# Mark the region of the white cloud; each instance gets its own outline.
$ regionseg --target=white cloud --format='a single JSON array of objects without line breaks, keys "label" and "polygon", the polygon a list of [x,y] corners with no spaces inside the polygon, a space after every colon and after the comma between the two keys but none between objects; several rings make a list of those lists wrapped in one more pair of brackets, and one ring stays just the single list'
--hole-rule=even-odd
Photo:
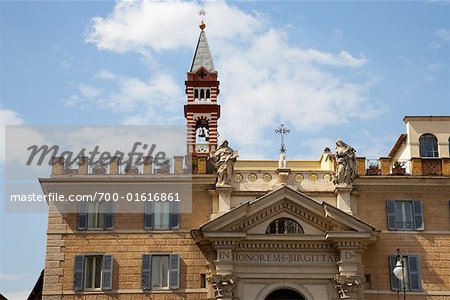
[{"label": "white cloud", "polygon": [[25,274],[7,274],[0,272],[0,280],[5,281],[14,281],[23,279],[29,275]]},{"label": "white cloud", "polygon": [[[230,4],[222,2],[206,2],[206,30],[216,66],[222,83],[220,101],[222,105],[222,114],[219,126],[221,138],[233,137],[233,143],[244,152],[260,157],[269,145],[264,137],[265,131],[275,127],[280,120],[291,124],[294,130],[305,132],[318,132],[325,128],[349,123],[354,119],[365,119],[380,111],[370,103],[365,95],[373,82],[364,77],[355,82],[349,80],[334,69],[350,68],[353,72],[367,63],[366,57],[361,52],[356,55],[345,49],[335,53],[314,49],[306,49],[289,41],[289,26],[279,30],[272,27],[267,17],[257,12],[247,13]],[[159,52],[182,47],[193,50],[198,34],[196,12],[202,7],[199,2],[139,2],[119,2],[109,16],[94,18],[86,37],[87,42],[95,44],[99,49],[120,52],[138,52],[148,61],[159,61],[147,57],[157,56]],[[106,94],[92,99],[97,106],[109,109],[124,116],[122,121],[130,124],[159,120],[182,120],[183,116],[180,108],[185,101],[183,87],[170,76],[169,66],[159,62],[158,71],[145,80],[121,76],[104,70],[96,75],[97,80],[110,81],[116,88]],[[161,107],[161,98],[168,104]],[[81,96],[81,91],[73,97]]]},{"label": "white cloud", "polygon": [[0,164],[3,164],[5,160],[5,126],[8,125],[18,125],[23,124],[23,120],[18,113],[12,110],[8,110],[0,108],[0,142],[1,140],[0,147]]},{"label": "white cloud", "polygon": [[209,2],[203,3],[174,1],[170,2],[136,1],[123,1],[117,3],[112,13],[106,17],[96,17],[92,19],[92,23],[86,35],[86,41],[95,44],[99,49],[113,51],[121,53],[129,51],[145,52],[149,49],[157,51],[177,48],[181,46],[191,47],[197,36],[197,31],[194,25],[198,22],[197,13],[203,6],[208,14],[208,26],[217,38],[239,38],[251,36],[256,28],[260,27],[261,19],[256,15],[249,15],[230,5],[223,2]]},{"label": "white cloud", "polygon": [[436,39],[431,42],[430,47],[437,50],[442,48],[446,43],[450,43],[450,29],[440,28],[434,32]]},{"label": "white cloud", "polygon": [[77,90],[76,93],[68,97],[64,102],[68,105],[76,105],[81,108],[90,109],[94,107],[100,110],[108,110],[120,116],[122,123],[129,124],[158,124],[165,123],[172,124],[176,120],[182,120],[183,116],[179,112],[184,102],[183,87],[175,81],[173,77],[163,72],[156,74],[146,80],[115,74],[109,71],[103,70],[94,76],[93,83],[89,84],[79,83],[75,85]]},{"label": "white cloud", "polygon": [[9,300],[22,300],[27,299],[31,292],[31,290],[29,291],[25,291],[9,293],[5,293],[4,296]]}]

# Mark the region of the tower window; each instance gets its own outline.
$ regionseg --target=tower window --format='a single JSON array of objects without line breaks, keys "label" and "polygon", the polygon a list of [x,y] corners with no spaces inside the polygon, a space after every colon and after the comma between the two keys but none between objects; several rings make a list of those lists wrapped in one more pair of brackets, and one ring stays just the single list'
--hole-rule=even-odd
[{"label": "tower window", "polygon": [[295,221],[289,218],[279,218],[270,223],[266,230],[266,234],[302,234],[304,233],[303,229],[300,224],[299,224]]},{"label": "tower window", "polygon": [[197,102],[199,101],[199,90],[198,89],[194,89],[194,101]]},{"label": "tower window", "polygon": [[436,137],[432,134],[425,134],[420,137],[419,141],[420,155],[422,157],[437,157],[439,156],[438,151],[438,142]]},{"label": "tower window", "polygon": [[202,89],[200,91],[200,101],[205,101],[205,91],[206,90]]},{"label": "tower window", "polygon": [[211,100],[211,92],[210,88],[195,88],[194,91],[194,102],[201,102],[205,101],[210,102]]}]

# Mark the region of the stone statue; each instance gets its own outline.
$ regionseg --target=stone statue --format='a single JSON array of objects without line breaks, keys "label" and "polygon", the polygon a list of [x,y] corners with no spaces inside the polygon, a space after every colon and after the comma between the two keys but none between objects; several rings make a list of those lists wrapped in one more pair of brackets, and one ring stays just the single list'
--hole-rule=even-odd
[{"label": "stone statue", "polygon": [[216,186],[229,186],[234,172],[234,164],[236,160],[239,155],[237,151],[235,151],[230,147],[228,146],[228,142],[226,139],[218,148],[211,157],[211,161],[214,163],[218,170],[218,178]]},{"label": "stone statue", "polygon": [[286,151],[284,144],[282,144],[281,147],[280,152],[280,156],[278,164],[278,169],[286,169],[287,167],[287,166]]},{"label": "stone statue", "polygon": [[335,287],[339,295],[339,299],[358,299],[362,291],[362,287],[363,277],[360,275],[335,275],[334,281],[335,283]]},{"label": "stone statue", "polygon": [[346,143],[339,139],[336,143],[336,147],[335,160],[337,164],[337,168],[334,177],[333,181],[335,185],[344,186],[351,185],[354,177],[356,173],[356,150],[352,147],[346,144]]},{"label": "stone statue", "polygon": [[211,283],[214,290],[216,299],[225,299],[223,298],[232,299],[233,297],[233,292],[236,286],[236,284],[238,280],[238,276],[234,275],[213,275],[211,278]]}]

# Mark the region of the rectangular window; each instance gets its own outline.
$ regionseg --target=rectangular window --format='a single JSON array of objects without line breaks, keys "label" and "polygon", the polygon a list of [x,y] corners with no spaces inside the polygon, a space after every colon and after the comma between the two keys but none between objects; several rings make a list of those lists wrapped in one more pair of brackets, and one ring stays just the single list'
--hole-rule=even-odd
[{"label": "rectangular window", "polygon": [[108,290],[112,290],[112,276],[113,260],[111,255],[88,255],[84,256],[75,256],[74,261],[74,291],[85,291]]},{"label": "rectangular window", "polygon": [[84,284],[85,290],[89,290],[100,289],[101,285],[101,275],[102,261],[103,257],[101,256],[86,256],[85,258],[84,275],[85,273]]},{"label": "rectangular window", "polygon": [[421,282],[420,275],[419,259],[418,255],[409,254],[407,255],[403,255],[404,277],[403,280],[398,279],[394,274],[393,271],[397,263],[398,257],[395,255],[389,257],[390,278],[391,282],[391,289],[394,291],[401,291],[405,288],[406,291],[420,291],[421,289],[420,280]]},{"label": "rectangular window", "polygon": [[144,223],[145,229],[162,230],[170,230],[179,228],[179,202],[167,202],[146,202],[145,205]]},{"label": "rectangular window", "polygon": [[105,230],[111,230],[113,227],[113,204],[110,200],[109,202],[79,202],[78,227],[79,230],[96,230],[100,229]]},{"label": "rectangular window", "polygon": [[179,289],[179,275],[180,263],[178,255],[162,254],[154,254],[150,255],[143,255],[142,270],[142,289],[147,290],[154,290],[175,289]]},{"label": "rectangular window", "polygon": [[387,200],[387,211],[388,229],[391,230],[409,231],[418,230],[424,230],[422,201],[411,201],[391,200]]}]

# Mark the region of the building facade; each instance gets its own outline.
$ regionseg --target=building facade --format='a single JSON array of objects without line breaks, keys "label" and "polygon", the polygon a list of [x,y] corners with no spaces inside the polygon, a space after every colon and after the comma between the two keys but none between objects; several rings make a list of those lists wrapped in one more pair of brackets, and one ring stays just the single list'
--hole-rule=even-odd
[{"label": "building facade", "polygon": [[[406,133],[401,135],[388,156],[374,160],[358,157],[354,159],[355,174],[345,184],[338,183],[340,168],[339,154],[326,149],[317,161],[254,160],[210,161],[208,154],[231,151],[227,144],[218,145],[217,122],[220,116],[218,73],[215,69],[202,23],[192,65],[187,75],[185,112],[187,133],[186,149],[190,158],[174,157],[172,174],[194,173],[185,179],[154,171],[150,162],[145,164],[141,171],[121,171],[116,160],[111,158],[108,168],[100,172],[89,171],[87,159],[81,159],[78,168],[69,170],[62,158],[55,158],[51,177],[39,179],[45,193],[64,190],[76,191],[98,190],[107,186],[121,193],[131,185],[140,188],[155,184],[183,185],[189,179],[188,189],[192,196],[192,213],[182,213],[173,202],[142,206],[142,212],[118,213],[111,203],[79,203],[76,214],[61,212],[49,202],[49,211],[43,297],[48,300],[87,299],[199,299],[250,300],[294,299],[305,300],[358,299],[397,299],[405,294],[408,299],[450,299],[450,117],[405,117]],[[401,280],[394,276],[393,270],[399,264],[403,269]]]}]

